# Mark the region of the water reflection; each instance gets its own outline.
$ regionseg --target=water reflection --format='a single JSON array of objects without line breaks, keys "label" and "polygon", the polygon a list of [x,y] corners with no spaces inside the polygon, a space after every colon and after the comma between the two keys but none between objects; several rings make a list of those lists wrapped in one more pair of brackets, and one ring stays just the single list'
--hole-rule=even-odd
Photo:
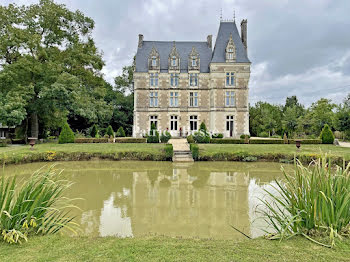
[{"label": "water reflection", "polygon": [[[73,162],[59,163],[56,168],[65,170],[63,175],[75,183],[68,193],[68,197],[85,199],[76,204],[84,211],[77,213],[77,222],[81,223],[84,234],[94,236],[109,236],[128,237],[152,234],[172,236],[226,239],[232,239],[244,237],[229,226],[232,225],[249,235],[255,237],[264,233],[257,228],[263,226],[263,222],[258,220],[255,211],[258,199],[263,193],[263,188],[268,186],[271,181],[280,174],[280,164],[270,163],[249,163],[221,162],[178,164],[159,162],[118,162],[96,161],[94,162]],[[26,165],[8,167],[6,173],[28,174],[42,166],[42,164],[30,164]]]}]

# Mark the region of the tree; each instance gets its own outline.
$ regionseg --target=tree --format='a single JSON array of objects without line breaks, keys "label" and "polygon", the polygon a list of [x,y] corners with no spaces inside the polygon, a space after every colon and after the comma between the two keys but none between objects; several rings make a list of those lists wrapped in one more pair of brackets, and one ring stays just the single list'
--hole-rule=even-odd
[{"label": "tree", "polygon": [[288,132],[290,138],[296,130],[298,123],[297,111],[297,107],[295,106],[292,107],[287,107],[283,115],[282,126],[283,124],[283,129]]},{"label": "tree", "polygon": [[95,123],[92,127],[90,134],[92,138],[93,136],[93,138],[97,137],[98,133],[98,129]]},{"label": "tree", "polygon": [[329,126],[328,125],[327,123],[323,128],[320,135],[320,139],[322,140],[322,144],[333,144],[334,140],[334,136]]},{"label": "tree", "polygon": [[312,133],[317,135],[321,133],[322,128],[327,124],[330,128],[334,126],[335,118],[335,114],[333,111],[335,108],[335,104],[331,103],[331,100],[323,98],[312,104],[306,116],[309,119]]},{"label": "tree", "polygon": [[286,97],[285,107],[284,105],[283,110],[284,114],[288,108],[292,108],[295,107],[295,109],[296,117],[298,118],[304,114],[304,106],[299,103],[297,98],[296,96]]},{"label": "tree", "polygon": [[110,138],[114,137],[114,131],[111,125],[110,124],[107,128],[106,133]]},{"label": "tree", "polygon": [[59,141],[58,139],[59,144],[70,143],[74,143],[74,138],[75,140],[74,133],[70,127],[69,126],[67,122],[63,125],[61,132],[59,136]]},{"label": "tree", "polygon": [[126,135],[124,130],[123,127],[119,127],[118,131],[117,129],[116,137],[125,137]]},{"label": "tree", "polygon": [[[0,6],[0,65],[2,69],[0,73],[0,106],[1,110],[0,121],[6,124],[17,125],[24,120],[30,123],[31,136],[38,137],[40,129],[56,127],[69,118],[81,117],[90,122],[96,122],[102,119],[106,120],[111,117],[111,108],[104,102],[105,90],[104,81],[102,77],[101,70],[104,64],[91,36],[94,25],[94,21],[90,18],[85,16],[79,11],[72,12],[63,5],[56,4],[53,0],[42,0],[37,4],[20,7],[16,5]],[[53,118],[58,121],[47,121]]]}]

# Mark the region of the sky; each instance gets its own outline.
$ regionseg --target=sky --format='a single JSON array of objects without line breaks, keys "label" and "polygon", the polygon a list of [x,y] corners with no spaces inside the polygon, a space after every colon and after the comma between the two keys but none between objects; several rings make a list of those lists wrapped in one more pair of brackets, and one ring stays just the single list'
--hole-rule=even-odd
[{"label": "sky", "polygon": [[[212,34],[214,43],[219,26],[221,9],[223,19],[232,19],[235,10],[237,27],[242,19],[248,19],[248,55],[252,63],[250,83],[250,103],[262,101],[278,104],[283,104],[287,96],[296,95],[301,103],[307,106],[321,98],[327,98],[336,103],[341,103],[350,91],[350,1],[346,0],[197,0],[84,0],[56,0],[57,3],[65,4],[72,10],[78,9],[95,21],[94,39],[98,47],[102,52],[106,65],[103,70],[106,80],[112,83],[114,78],[121,72],[123,66],[130,65],[137,50],[138,34],[144,34],[144,40],[189,41],[206,41],[207,35]],[[1,4],[17,3],[18,5],[36,3],[38,0],[0,0]]]}]

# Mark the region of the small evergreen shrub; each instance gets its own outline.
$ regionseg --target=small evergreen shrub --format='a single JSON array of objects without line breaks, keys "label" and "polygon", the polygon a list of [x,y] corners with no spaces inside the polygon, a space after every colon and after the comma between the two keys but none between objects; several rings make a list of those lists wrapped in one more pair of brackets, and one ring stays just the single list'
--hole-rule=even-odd
[{"label": "small evergreen shrub", "polygon": [[126,137],[125,131],[124,130],[122,126],[120,127],[119,127],[116,133],[116,137]]},{"label": "small evergreen shrub", "polygon": [[190,149],[192,153],[192,156],[194,160],[198,160],[199,158],[199,146],[195,144],[190,144]]},{"label": "small evergreen shrub", "polygon": [[187,136],[187,141],[189,144],[194,143],[195,143],[193,136],[194,135],[191,135]]},{"label": "small evergreen shrub", "polygon": [[63,126],[58,140],[59,144],[70,143],[74,143],[74,139],[75,139],[74,133],[70,127],[69,126],[67,122],[63,125]]},{"label": "small evergreen shrub", "polygon": [[322,144],[333,144],[334,140],[334,136],[331,130],[327,124],[323,127],[323,128],[320,135],[320,139],[322,140]]},{"label": "small evergreen shrub", "polygon": [[260,133],[259,136],[260,137],[265,137],[263,138],[268,137],[269,137],[269,134],[266,132],[264,131]]},{"label": "small evergreen shrub", "polygon": [[159,143],[159,133],[156,129],[155,125],[153,124],[152,123],[150,133],[151,134],[147,135],[147,143]]},{"label": "small evergreen shrub", "polygon": [[198,143],[210,143],[210,134],[208,133],[204,122],[202,122],[200,126],[200,127],[199,131],[194,133],[193,137],[195,142]]},{"label": "small evergreen shrub", "polygon": [[166,144],[165,147],[165,152],[166,160],[172,160],[173,154],[173,145],[169,144]]},{"label": "small evergreen shrub", "polygon": [[212,137],[214,139],[222,139],[223,138],[223,134],[221,133],[217,133],[219,134],[213,134]]},{"label": "small evergreen shrub", "polygon": [[161,134],[160,139],[161,143],[167,143],[171,138],[171,134],[167,131],[166,130],[164,134],[164,132]]},{"label": "small evergreen shrub", "polygon": [[250,135],[242,134],[240,137],[240,139],[245,139],[246,137],[250,138]]},{"label": "small evergreen shrub", "polygon": [[96,136],[97,138],[98,133],[98,129],[95,123],[92,128],[90,133],[91,137],[95,138]]},{"label": "small evergreen shrub", "polygon": [[114,136],[114,131],[111,125],[109,125],[106,130],[106,136],[107,134],[109,138],[113,138]]},{"label": "small evergreen shrub", "polygon": [[288,142],[289,142],[286,134],[285,132],[283,136],[284,144],[288,144]]}]

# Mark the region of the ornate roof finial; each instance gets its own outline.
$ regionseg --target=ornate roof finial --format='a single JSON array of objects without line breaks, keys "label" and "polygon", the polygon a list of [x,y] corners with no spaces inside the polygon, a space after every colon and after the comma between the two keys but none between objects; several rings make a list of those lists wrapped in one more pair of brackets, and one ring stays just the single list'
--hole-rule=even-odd
[{"label": "ornate roof finial", "polygon": [[236,15],[235,12],[235,8],[233,11],[233,21],[235,22]]},{"label": "ornate roof finial", "polygon": [[222,9],[221,7],[220,14],[220,21],[224,20],[223,19]]}]

